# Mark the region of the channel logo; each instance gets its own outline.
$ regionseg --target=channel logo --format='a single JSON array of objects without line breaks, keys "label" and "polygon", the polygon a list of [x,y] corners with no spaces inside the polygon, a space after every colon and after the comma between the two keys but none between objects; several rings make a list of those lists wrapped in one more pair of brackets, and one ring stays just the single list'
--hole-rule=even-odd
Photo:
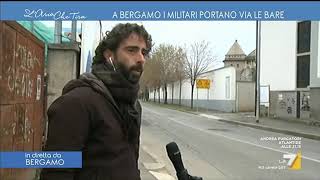
[{"label": "channel logo", "polygon": [[283,157],[285,159],[289,159],[287,163],[287,164],[289,168],[289,169],[294,170],[300,170],[301,168],[301,151],[300,151],[296,154],[284,154]]}]

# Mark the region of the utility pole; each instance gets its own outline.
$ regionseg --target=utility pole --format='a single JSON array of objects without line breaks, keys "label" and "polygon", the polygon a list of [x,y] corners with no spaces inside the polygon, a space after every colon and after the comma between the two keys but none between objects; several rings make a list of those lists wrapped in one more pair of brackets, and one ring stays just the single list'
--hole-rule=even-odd
[{"label": "utility pole", "polygon": [[261,21],[256,21],[256,110],[255,115],[256,123],[259,123],[260,111],[260,63],[261,45]]},{"label": "utility pole", "polygon": [[72,42],[76,42],[77,27],[77,21],[72,21],[71,34],[71,38]]},{"label": "utility pole", "polygon": [[59,44],[62,42],[62,21],[55,21],[55,25],[54,38],[54,43]]}]

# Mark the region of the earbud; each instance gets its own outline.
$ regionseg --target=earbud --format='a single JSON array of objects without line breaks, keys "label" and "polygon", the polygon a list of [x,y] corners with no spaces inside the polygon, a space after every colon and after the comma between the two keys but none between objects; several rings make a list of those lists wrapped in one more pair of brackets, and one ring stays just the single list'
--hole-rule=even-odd
[{"label": "earbud", "polygon": [[116,71],[115,67],[113,63],[113,61],[111,57],[109,57],[109,60],[111,64],[113,67],[114,71]]}]

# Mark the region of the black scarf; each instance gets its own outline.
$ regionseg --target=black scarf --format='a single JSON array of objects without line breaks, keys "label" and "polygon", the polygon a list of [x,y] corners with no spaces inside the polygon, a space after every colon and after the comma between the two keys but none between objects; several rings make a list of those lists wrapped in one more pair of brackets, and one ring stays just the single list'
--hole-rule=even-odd
[{"label": "black scarf", "polygon": [[98,77],[105,85],[110,91],[116,101],[122,101],[126,103],[133,104],[136,102],[138,94],[139,88],[139,83],[134,84],[129,81],[119,72],[114,71],[112,65],[106,62],[99,64],[94,64],[92,67],[92,73]]},{"label": "black scarf", "polygon": [[123,128],[128,138],[129,142],[132,142],[137,140],[138,133],[140,125],[140,114],[137,109],[136,105],[139,88],[139,83],[133,84],[129,81],[119,72],[114,71],[112,65],[106,62],[99,64],[94,64],[92,67],[92,73],[99,79],[103,82],[108,89],[112,95],[120,110],[123,118],[124,118],[124,122],[121,122]]}]

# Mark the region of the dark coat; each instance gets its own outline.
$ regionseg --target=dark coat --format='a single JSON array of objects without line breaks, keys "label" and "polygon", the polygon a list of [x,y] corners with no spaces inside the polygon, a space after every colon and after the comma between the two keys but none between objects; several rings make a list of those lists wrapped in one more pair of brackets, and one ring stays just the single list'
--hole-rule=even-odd
[{"label": "dark coat", "polygon": [[129,142],[127,133],[123,130],[121,122],[126,121],[120,111],[117,103],[103,83],[90,73],[89,75],[81,79],[73,80],[66,85],[63,91],[63,95],[52,104],[48,110],[48,121],[49,119],[48,137],[45,149],[47,151],[82,151],[83,163],[81,169],[43,169],[41,173],[41,180],[130,180],[140,179],[140,172],[138,168],[139,146],[141,119],[141,106],[137,100],[134,106],[139,114],[136,131],[136,136],[133,141]]}]

